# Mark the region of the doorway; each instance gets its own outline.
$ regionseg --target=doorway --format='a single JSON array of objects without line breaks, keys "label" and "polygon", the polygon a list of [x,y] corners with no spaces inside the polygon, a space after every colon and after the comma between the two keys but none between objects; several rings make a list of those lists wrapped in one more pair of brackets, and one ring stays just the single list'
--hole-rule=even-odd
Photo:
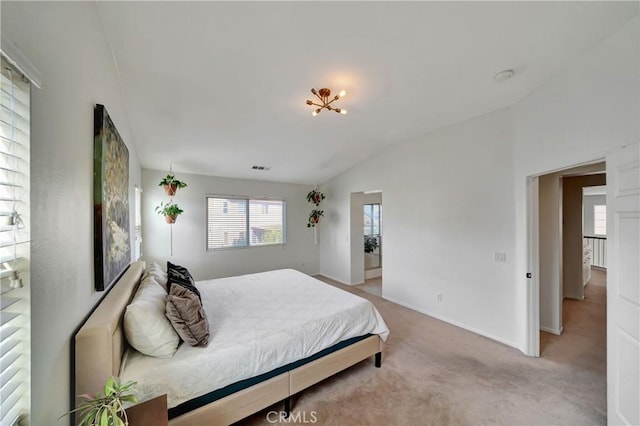
[{"label": "doorway", "polygon": [[537,207],[530,214],[534,215],[537,228],[534,235],[539,245],[535,253],[538,264],[537,271],[533,268],[533,281],[537,282],[538,309],[537,314],[538,328],[535,332],[538,345],[536,355],[556,364],[574,369],[591,383],[596,396],[592,405],[602,411],[606,411],[607,345],[607,316],[606,269],[592,270],[591,251],[588,244],[593,228],[593,219],[588,215],[594,207],[585,200],[585,187],[606,186],[606,165],[603,161],[591,164],[569,168],[538,176],[534,179]]},{"label": "doorway", "polygon": [[[593,300],[594,294],[589,294],[587,303],[582,303],[585,299],[585,290],[591,275],[590,248],[584,243],[590,241],[586,236],[583,188],[606,184],[605,163],[600,162],[582,166],[574,167],[542,175],[536,177],[537,211],[532,213],[536,216],[537,232],[535,236],[538,242],[537,258],[538,266],[537,277],[539,306],[537,314],[539,323],[538,348],[537,356],[545,356],[545,349],[558,346],[567,324],[571,321],[571,334],[575,331],[576,324],[591,317],[582,315],[581,308],[588,308]],[[589,342],[601,342],[593,347],[584,346],[584,351],[598,352],[598,358],[602,358],[602,367],[604,372],[606,348],[606,318],[605,314],[606,300],[606,292],[600,291],[595,307],[603,309],[594,316],[599,318],[598,326],[587,329],[588,332],[602,332]],[[598,282],[606,282],[606,273],[598,275]]]},{"label": "doorway", "polygon": [[[640,298],[638,288],[640,277],[637,260],[640,256],[640,160],[640,144],[632,144],[609,150],[606,154],[607,201],[606,205],[607,231],[607,274],[605,291],[607,299],[606,326],[606,374],[598,385],[603,387],[605,398],[602,408],[607,414],[607,421],[613,424],[640,424],[640,412],[637,404],[639,393],[638,361],[640,357],[640,339],[638,335],[637,320],[640,315]],[[540,309],[539,218],[539,175],[527,177],[526,260],[527,281],[526,292],[526,331],[525,354],[532,356],[540,356]]]},{"label": "doorway", "polygon": [[[364,241],[364,252],[365,282],[362,287],[363,290],[371,294],[382,296],[382,247],[383,243],[382,238],[382,214],[381,193],[371,194],[374,197],[365,197],[366,204],[363,205]],[[376,197],[375,203],[367,202]]]},{"label": "doorway", "polygon": [[351,247],[352,269],[352,283],[365,292],[382,297],[383,273],[383,249],[384,245],[382,219],[382,191],[376,190],[363,192],[352,193],[351,200],[351,211],[352,217],[351,222],[352,230],[351,234],[353,239]]},{"label": "doorway", "polygon": [[381,277],[382,273],[382,238],[381,225],[382,205],[379,203],[373,203],[369,204],[364,204],[363,209],[364,235],[364,253],[365,259],[364,263],[365,269],[365,280],[372,278]]}]

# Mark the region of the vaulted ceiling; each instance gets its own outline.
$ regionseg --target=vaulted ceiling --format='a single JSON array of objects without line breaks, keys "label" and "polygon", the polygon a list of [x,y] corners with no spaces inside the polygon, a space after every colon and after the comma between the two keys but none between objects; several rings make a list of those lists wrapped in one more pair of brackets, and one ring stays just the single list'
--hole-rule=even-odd
[{"label": "vaulted ceiling", "polygon": [[[117,63],[136,148],[144,168],[166,170],[171,162],[175,171],[220,176],[313,184],[323,182],[392,144],[417,139],[431,131],[515,104],[639,13],[636,2],[97,2],[100,18]],[[349,111],[347,116],[325,111],[313,118],[306,100],[312,98],[311,88],[346,89],[347,95],[335,103]],[[512,68],[516,77],[502,83],[495,81],[494,74]],[[252,171],[253,164],[271,167],[269,171]]]}]

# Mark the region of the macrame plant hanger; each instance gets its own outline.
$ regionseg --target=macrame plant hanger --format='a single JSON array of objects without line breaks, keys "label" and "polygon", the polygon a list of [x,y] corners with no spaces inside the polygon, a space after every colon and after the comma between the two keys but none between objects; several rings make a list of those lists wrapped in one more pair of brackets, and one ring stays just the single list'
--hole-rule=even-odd
[{"label": "macrame plant hanger", "polygon": [[[170,223],[170,256],[173,257],[173,226],[174,222]],[[170,162],[169,173],[170,175],[174,176],[174,173],[172,169],[172,162]],[[173,201],[173,195],[169,195],[171,204]]]},{"label": "macrame plant hanger", "polygon": [[173,238],[172,234],[173,224],[172,222],[170,225],[170,256],[173,257]]},{"label": "macrame plant hanger", "polygon": [[314,189],[307,194],[307,201],[315,206],[311,212],[308,220],[307,227],[314,227],[314,244],[318,245],[318,226],[320,222],[320,217],[323,216],[324,210],[318,210],[317,208],[320,204],[320,202],[326,198],[319,190],[317,184]]},{"label": "macrame plant hanger", "polygon": [[184,212],[174,201],[174,197],[179,189],[187,186],[186,182],[181,181],[175,178],[175,175],[172,167],[172,163],[171,161],[168,174],[160,181],[159,186],[162,186],[169,198],[168,204],[161,202],[159,206],[156,207],[156,211],[164,216],[166,222],[171,225],[170,232],[170,256],[173,256],[173,225],[180,214]]}]

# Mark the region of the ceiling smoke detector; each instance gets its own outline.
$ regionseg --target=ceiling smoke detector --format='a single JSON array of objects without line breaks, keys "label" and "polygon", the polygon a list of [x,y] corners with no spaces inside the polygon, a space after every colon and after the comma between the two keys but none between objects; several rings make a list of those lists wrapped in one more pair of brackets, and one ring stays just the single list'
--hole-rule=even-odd
[{"label": "ceiling smoke detector", "polygon": [[513,70],[509,69],[502,71],[495,75],[495,80],[499,82],[503,82],[511,79],[514,77],[515,73]]}]

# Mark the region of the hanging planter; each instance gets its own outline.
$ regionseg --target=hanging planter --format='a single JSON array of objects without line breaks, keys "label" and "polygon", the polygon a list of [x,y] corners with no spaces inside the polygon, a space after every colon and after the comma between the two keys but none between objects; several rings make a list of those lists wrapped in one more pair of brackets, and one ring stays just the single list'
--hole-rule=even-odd
[{"label": "hanging planter", "polygon": [[307,201],[319,206],[320,202],[325,199],[325,195],[317,190],[318,189],[314,189],[308,193],[306,197]]},{"label": "hanging planter", "polygon": [[313,209],[310,214],[307,225],[308,228],[313,227],[314,227],[319,223],[320,219],[323,215],[324,211],[323,210],[319,210]]},{"label": "hanging planter", "polygon": [[174,196],[178,189],[187,187],[187,184],[175,178],[175,175],[170,173],[161,180],[158,186],[162,186],[167,194],[170,196]]},{"label": "hanging planter", "polygon": [[166,204],[163,202],[161,202],[160,205],[155,208],[155,211],[159,214],[164,216],[165,220],[168,224],[172,224],[176,222],[177,217],[184,212],[178,205],[171,202]]}]

